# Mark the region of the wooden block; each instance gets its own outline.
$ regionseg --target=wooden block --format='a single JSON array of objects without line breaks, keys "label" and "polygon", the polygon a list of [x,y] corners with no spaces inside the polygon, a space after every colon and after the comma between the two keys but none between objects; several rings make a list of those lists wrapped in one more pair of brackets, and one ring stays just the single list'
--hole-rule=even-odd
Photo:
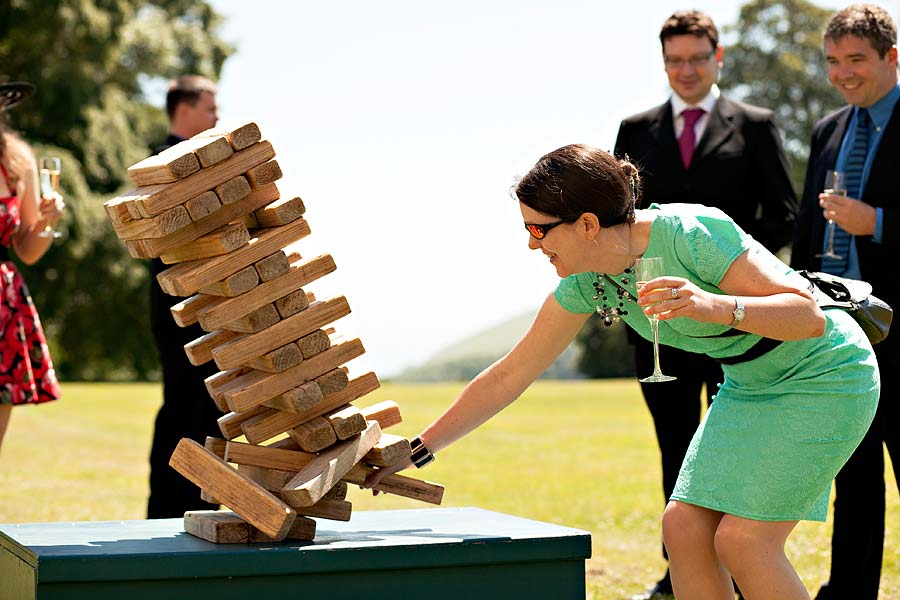
[{"label": "wooden block", "polygon": [[160,256],[163,263],[170,264],[218,256],[230,252],[247,244],[251,238],[247,228],[241,224],[229,224]]},{"label": "wooden block", "polygon": [[204,307],[216,304],[222,300],[214,296],[202,294],[198,294],[179,302],[171,307],[170,311],[176,323],[181,327],[186,327],[195,323],[198,321],[197,312]]},{"label": "wooden block", "polygon": [[221,129],[210,129],[196,135],[190,139],[195,139],[207,137],[215,137],[222,134],[236,152],[248,147],[260,141],[261,137],[260,131],[257,125],[251,122],[230,131]]},{"label": "wooden block", "polygon": [[381,438],[365,457],[364,460],[367,464],[378,466],[388,466],[397,464],[411,456],[411,448],[409,440],[407,438],[393,434],[383,433]]},{"label": "wooden block", "polygon": [[106,213],[112,224],[115,225],[135,220],[131,215],[128,209],[128,197],[123,197],[119,196],[104,202],[103,206]]},{"label": "wooden block", "polygon": [[338,392],[345,388],[348,382],[348,377],[346,372],[340,369],[334,369],[314,379],[321,388],[323,395],[328,396]]},{"label": "wooden block", "polygon": [[212,349],[240,336],[240,333],[231,331],[220,330],[209,333],[186,344],[184,348],[188,358],[192,365],[198,366],[204,364],[212,359]]},{"label": "wooden block", "polygon": [[300,363],[303,359],[299,349],[296,343],[291,343],[276,349],[252,360],[244,365],[262,371],[270,373],[277,373],[282,372]]},{"label": "wooden block", "polygon": [[268,407],[288,412],[301,413],[308,410],[312,407],[317,405],[324,397],[319,386],[314,381],[310,381],[285,392],[277,397],[267,400],[263,404]]},{"label": "wooden block", "polygon": [[[215,437],[207,436],[205,440],[204,447],[205,448],[220,458],[224,460],[226,451],[227,440]],[[213,504],[221,504],[204,490],[201,490],[201,499],[206,502]]]},{"label": "wooden block", "polygon": [[282,297],[275,301],[275,307],[282,318],[287,318],[294,315],[308,307],[310,303],[306,294],[302,288],[301,288]]},{"label": "wooden block", "polygon": [[239,365],[289,342],[294,341],[350,313],[350,306],[342,295],[331,299],[313,304],[299,313],[279,322],[262,332],[231,341],[213,350],[213,357],[220,369],[227,369]]},{"label": "wooden block", "polygon": [[132,240],[148,238],[161,238],[187,227],[192,221],[187,209],[183,206],[176,206],[153,217],[134,220],[123,223],[113,224],[117,237],[123,240]]},{"label": "wooden block", "polygon": [[251,192],[251,188],[249,183],[243,175],[240,175],[218,185],[214,189],[214,193],[223,206],[234,203],[248,196]]},{"label": "wooden block", "polygon": [[183,203],[185,198],[191,198],[212,189],[217,185],[241,174],[272,159],[275,154],[270,143],[263,141],[238,152],[221,162],[208,168],[203,169],[173,183],[141,186],[118,197],[125,197],[127,207],[132,216],[141,218],[152,217]]},{"label": "wooden block", "polygon": [[227,511],[204,510],[202,511],[187,511],[184,515],[184,531],[190,534],[213,543],[247,543],[250,538],[250,525],[233,512]]},{"label": "wooden block", "polygon": [[185,202],[184,206],[188,213],[192,221],[199,221],[221,208],[222,204],[215,192],[211,191],[207,191]]},{"label": "wooden block", "polygon": [[289,437],[298,444],[303,451],[310,452],[317,452],[329,447],[338,441],[337,437],[334,430],[328,420],[323,417],[316,417],[306,422],[299,425],[288,432]]},{"label": "wooden block", "polygon": [[290,269],[290,264],[284,252],[280,250],[279,251],[253,264],[259,275],[261,282],[268,282],[287,273]]},{"label": "wooden block", "polygon": [[291,450],[300,450],[299,446],[292,440],[288,437],[284,437],[271,442],[265,446],[267,447]]},{"label": "wooden block", "polygon": [[343,500],[346,498],[348,491],[348,486],[345,481],[341,480],[334,485],[323,497],[323,500],[329,499],[334,500]]},{"label": "wooden block", "polygon": [[224,412],[228,412],[227,406],[224,402],[224,398],[222,391],[228,389],[237,379],[251,371],[251,369],[244,367],[224,371],[220,371],[204,379],[205,386],[210,395],[214,400],[217,406]]},{"label": "wooden block", "polygon": [[[439,505],[442,500],[444,489],[441,485],[401,475],[393,474],[385,477],[373,489],[433,504]],[[343,476],[343,480],[359,485],[363,483],[368,476],[377,469],[361,464],[357,464]]]},{"label": "wooden block", "polygon": [[226,297],[235,297],[244,293],[256,287],[259,282],[258,274],[252,265],[226,277],[222,280],[199,289],[200,293]]},{"label": "wooden block", "polygon": [[293,504],[308,506],[318,502],[328,490],[359,462],[381,436],[381,431],[377,422],[371,422],[365,431],[358,436],[342,442],[326,450],[302,469],[288,483],[282,491],[282,496]]},{"label": "wooden block", "polygon": [[253,466],[296,473],[317,457],[311,453],[295,450],[288,450],[229,441],[226,444],[224,459],[229,462],[241,465]]},{"label": "wooden block", "polygon": [[329,423],[333,429],[338,440],[345,440],[365,430],[367,425],[366,419],[356,406],[348,405],[328,414],[324,417]]},{"label": "wooden block", "polygon": [[165,151],[140,161],[128,168],[128,175],[134,185],[141,186],[163,183],[174,182],[200,170],[201,166],[197,156],[189,149],[179,148],[180,144],[169,148]]},{"label": "wooden block", "polygon": [[403,422],[399,408],[395,402],[390,400],[386,400],[360,410],[367,420],[373,420],[378,421],[383,430]]},{"label": "wooden block", "polygon": [[302,216],[305,212],[305,207],[303,201],[297,197],[276,200],[268,205],[254,212],[255,217],[260,226],[265,227],[271,227],[283,225],[291,222]]},{"label": "wooden block", "polygon": [[323,498],[311,506],[301,507],[295,510],[301,515],[340,521],[349,521],[351,517],[352,503],[343,499],[337,499]]},{"label": "wooden block", "polygon": [[170,466],[226,505],[249,523],[276,540],[284,539],[296,517],[295,511],[256,483],[241,474],[215,455],[196,442],[188,438],[183,438],[179,442],[169,461]]},{"label": "wooden block", "polygon": [[281,178],[283,174],[277,161],[271,160],[263,164],[254,167],[248,170],[245,175],[252,189],[254,189],[274,182]]},{"label": "wooden block", "polygon": [[223,329],[247,333],[256,333],[273,325],[282,319],[281,318],[274,304],[268,304],[240,318],[223,325]]},{"label": "wooden block", "polygon": [[216,310],[202,311],[197,316],[202,327],[208,331],[221,328],[224,324],[260,307],[281,299],[284,295],[325,275],[334,271],[336,267],[331,256],[326,254],[299,263],[295,263],[287,273],[270,281],[263,283],[247,293],[233,299],[224,301],[216,305]]},{"label": "wooden block", "polygon": [[260,228],[260,224],[256,218],[254,213],[249,214],[245,215],[237,222],[243,223],[248,229],[256,229]]},{"label": "wooden block", "polygon": [[275,497],[281,498],[281,491],[286,483],[295,475],[295,472],[247,465],[238,465],[238,471],[252,480],[268,491],[272,492]]},{"label": "wooden block", "polygon": [[351,381],[345,390],[329,398],[325,398],[318,404],[309,408],[305,412],[292,413],[270,408],[260,407],[250,410],[260,410],[256,414],[242,422],[240,427],[249,442],[255,444],[262,443],[297,426],[313,417],[323,415],[355,400],[377,389],[380,385],[374,373],[369,372]]},{"label": "wooden block", "polygon": [[[268,411],[273,410],[263,407],[258,407],[242,413],[229,413],[220,417],[217,421],[219,427],[222,434],[225,439],[232,440],[243,435],[242,425],[246,422],[262,416],[267,416]],[[279,433],[283,433],[286,430],[279,432],[268,437],[273,437]]]},{"label": "wooden block", "polygon": [[[241,388],[224,392],[226,402],[233,411],[240,412],[260,404],[319,376],[363,354],[364,349],[359,338],[349,342],[335,346],[281,373],[271,374],[258,371],[254,371],[241,377]],[[272,327],[278,327],[284,320]]]},{"label": "wooden block", "polygon": [[[298,515],[284,539],[288,540],[309,541],[314,539],[316,530],[316,522],[312,519],[302,516]],[[249,542],[254,543],[270,543],[279,541],[267,535],[263,532],[250,525],[250,533]]]},{"label": "wooden block", "polygon": [[331,342],[329,336],[321,329],[305,336],[297,341],[304,359],[310,358],[315,355],[326,350],[331,346]]},{"label": "wooden block", "polygon": [[308,225],[303,218],[281,227],[259,230],[256,237],[251,240],[249,244],[240,249],[223,256],[175,265],[158,274],[157,278],[163,290],[174,295],[187,296],[248,266],[310,233]]},{"label": "wooden block", "polygon": [[232,156],[235,152],[224,136],[220,138],[212,138],[206,143],[195,148],[194,153],[197,157],[202,168],[207,168],[219,163]]},{"label": "wooden block", "polygon": [[[213,213],[163,238],[126,241],[126,245],[131,256],[135,258],[153,258],[179,247],[236,219],[250,211],[279,197],[279,192],[276,186],[272,184],[253,192],[245,198],[231,205],[223,206]],[[187,296],[191,293],[179,294],[171,291],[172,295],[182,295]]]}]

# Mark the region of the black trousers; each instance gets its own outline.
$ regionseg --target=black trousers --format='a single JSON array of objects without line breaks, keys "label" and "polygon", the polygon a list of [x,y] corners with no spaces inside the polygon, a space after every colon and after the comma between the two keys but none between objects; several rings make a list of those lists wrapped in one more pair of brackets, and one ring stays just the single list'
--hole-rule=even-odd
[{"label": "black trousers", "polygon": [[829,583],[816,598],[852,598],[856,600],[876,600],[878,595],[884,542],[886,492],[884,474],[885,467],[883,445],[887,446],[896,479],[900,481],[900,409],[897,395],[900,389],[900,337],[895,331],[886,341],[874,347],[879,364],[882,386],[879,404],[874,421],[860,445],[835,479],[834,528],[832,542],[832,559]]},{"label": "black trousers", "polygon": [[[707,406],[711,401],[724,377],[721,365],[708,356],[684,351],[670,347],[660,346],[660,363],[663,373],[677,377],[676,381],[655,383],[641,383],[644,398],[653,420],[661,455],[663,487],[663,507],[667,503],[675,485],[683,460],[692,438],[699,424],[702,410],[701,397],[702,387],[706,385]],[[638,377],[645,377],[653,372],[653,347],[651,342],[635,337],[631,340],[635,347],[635,363]],[[662,555],[667,558],[664,546]]]},{"label": "black trousers", "polygon": [[205,334],[197,324],[184,329],[176,325],[169,308],[178,302],[178,298],[165,294],[159,287],[154,276],[166,268],[157,258],[152,264],[151,299],[151,323],[161,362],[163,378],[163,404],[156,418],[150,458],[150,491],[147,515],[150,519],[180,517],[188,510],[215,509],[219,507],[202,501],[199,488],[169,466],[168,461],[181,438],[186,437],[203,444],[207,436],[222,437],[216,421],[223,414],[217,409],[204,384],[204,379],[218,371],[213,362],[198,367],[191,364],[184,351],[183,345]]}]

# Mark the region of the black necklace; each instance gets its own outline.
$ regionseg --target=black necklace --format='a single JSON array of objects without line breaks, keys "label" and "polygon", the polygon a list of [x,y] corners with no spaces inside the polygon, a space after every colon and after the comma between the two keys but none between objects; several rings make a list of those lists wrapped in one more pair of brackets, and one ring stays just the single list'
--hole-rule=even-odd
[{"label": "black necklace", "polygon": [[[633,272],[633,268],[626,268],[624,271],[625,276],[621,278],[622,285],[606,275],[597,274],[595,280],[592,284],[596,292],[592,299],[603,301],[596,306],[596,311],[604,323],[607,327],[620,320],[622,316],[629,314],[624,308],[626,302],[630,303],[634,302],[634,295],[622,286],[623,285],[628,285]],[[610,283],[614,286],[616,293],[616,298],[611,305],[608,299],[608,294],[604,287],[606,282]]]}]

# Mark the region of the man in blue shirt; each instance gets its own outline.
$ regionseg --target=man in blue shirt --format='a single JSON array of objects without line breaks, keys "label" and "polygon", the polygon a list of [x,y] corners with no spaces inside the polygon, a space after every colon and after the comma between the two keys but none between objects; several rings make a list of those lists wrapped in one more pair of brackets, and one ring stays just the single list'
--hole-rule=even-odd
[{"label": "man in blue shirt", "polygon": [[[835,14],[825,28],[824,44],[829,80],[849,104],[819,121],[814,130],[800,211],[797,218],[791,266],[864,279],[873,285],[874,293],[897,309],[900,305],[900,283],[894,262],[900,255],[900,178],[896,172],[900,159],[900,120],[898,76],[897,28],[886,10],[874,5],[853,5]],[[900,412],[896,398],[900,381],[900,334],[895,332],[875,348],[882,377],[881,401],[874,421],[864,440],[836,478],[836,493],[830,581],[821,587],[817,600],[836,598],[877,599],[884,542],[885,495],[883,443],[887,445],[896,475],[900,465]],[[827,171],[842,171],[847,195],[824,194]],[[835,222],[834,249],[839,258],[825,256],[829,243],[825,231],[828,220]]]}]

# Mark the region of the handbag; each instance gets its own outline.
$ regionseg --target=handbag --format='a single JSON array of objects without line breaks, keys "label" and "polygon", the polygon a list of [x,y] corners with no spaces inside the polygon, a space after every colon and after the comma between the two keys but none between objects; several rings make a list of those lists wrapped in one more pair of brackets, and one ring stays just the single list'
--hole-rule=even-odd
[{"label": "handbag", "polygon": [[889,305],[872,294],[872,286],[867,282],[838,276],[826,273],[801,270],[797,272],[811,283],[809,288],[821,309],[839,308],[849,312],[859,324],[873,345],[883,341],[888,335],[892,319],[892,310]]}]

